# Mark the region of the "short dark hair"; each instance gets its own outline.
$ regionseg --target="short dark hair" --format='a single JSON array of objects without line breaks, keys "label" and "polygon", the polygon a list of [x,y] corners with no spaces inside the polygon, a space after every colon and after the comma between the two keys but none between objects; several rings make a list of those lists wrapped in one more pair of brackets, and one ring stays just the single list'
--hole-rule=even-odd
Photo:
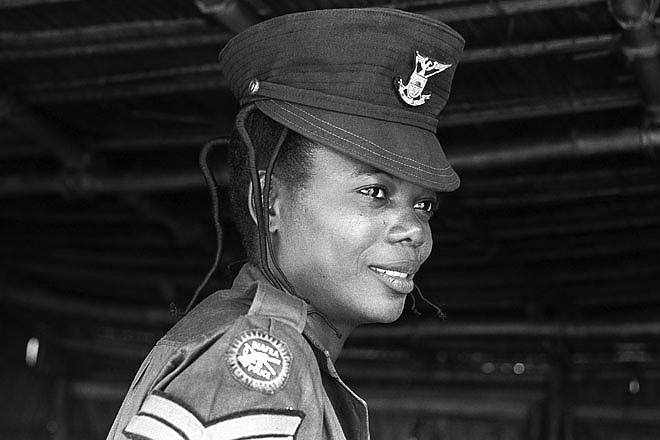
[{"label": "short dark hair", "polygon": [[[247,202],[250,179],[250,173],[247,148],[238,132],[234,130],[231,137],[229,158],[231,183],[230,192],[230,200],[233,219],[241,234],[242,242],[249,260],[254,263],[259,262],[258,237],[257,229],[252,219],[249,211]],[[311,172],[313,151],[317,146],[314,142],[293,131],[289,131],[280,149],[273,171],[279,182],[289,190],[300,190],[308,180]],[[245,127],[256,152],[257,169],[262,170],[266,169],[275,146],[280,137],[284,127],[258,110],[254,110],[246,118]]]}]

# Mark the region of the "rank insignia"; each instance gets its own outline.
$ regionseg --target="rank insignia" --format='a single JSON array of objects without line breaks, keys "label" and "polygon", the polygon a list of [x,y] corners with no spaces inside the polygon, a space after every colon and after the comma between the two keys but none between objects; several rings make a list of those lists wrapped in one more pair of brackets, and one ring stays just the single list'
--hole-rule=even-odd
[{"label": "rank insignia", "polygon": [[409,78],[408,83],[404,85],[403,80],[399,77],[397,83],[399,95],[404,102],[412,106],[419,106],[423,104],[430,98],[431,94],[422,94],[427,82],[428,78],[451,67],[451,64],[443,64],[437,61],[424,56],[417,52],[416,53],[414,69]]},{"label": "rank insignia", "polygon": [[291,362],[291,355],[285,343],[259,329],[252,329],[243,333],[232,342],[228,351],[227,363],[234,377],[249,388],[268,394],[273,394],[285,384],[289,374]]},{"label": "rank insignia", "polygon": [[161,440],[165,439],[174,440],[232,440],[265,439],[294,440],[305,414],[301,411],[290,409],[262,408],[236,412],[224,415],[220,418],[203,423],[196,414],[172,399],[166,394],[155,390],[146,398],[137,414],[132,417],[123,432],[126,437],[133,440]]}]

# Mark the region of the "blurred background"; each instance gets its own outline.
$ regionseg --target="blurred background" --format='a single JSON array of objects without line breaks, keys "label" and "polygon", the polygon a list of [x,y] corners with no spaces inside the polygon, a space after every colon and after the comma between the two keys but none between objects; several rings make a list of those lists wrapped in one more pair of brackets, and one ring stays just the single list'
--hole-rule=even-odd
[{"label": "blurred background", "polygon": [[[356,330],[337,365],[344,380],[369,401],[373,439],[463,440],[660,439],[660,69],[657,0],[0,0],[0,426],[0,439],[104,439],[133,374],[150,347],[173,324],[212,262],[215,246],[208,193],[197,164],[199,149],[209,139],[228,135],[237,108],[217,68],[217,53],[233,35],[250,25],[283,13],[332,7],[387,6],[421,13],[447,22],[465,37],[467,45],[438,134],[463,181],[462,189],[446,197],[433,221],[435,249],[418,279],[421,290],[447,313],[443,321],[423,307],[421,317],[406,313],[394,326],[369,326]],[[236,229],[229,217],[226,191],[221,189],[221,214],[226,233],[223,264],[204,294],[227,285],[243,254]],[[225,151],[216,147],[210,160],[222,186],[227,186]]]}]

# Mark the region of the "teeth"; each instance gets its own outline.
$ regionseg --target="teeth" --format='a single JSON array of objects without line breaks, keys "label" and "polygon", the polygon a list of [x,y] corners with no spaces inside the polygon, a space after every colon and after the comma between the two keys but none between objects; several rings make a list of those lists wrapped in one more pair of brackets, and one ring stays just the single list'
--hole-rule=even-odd
[{"label": "teeth", "polygon": [[396,277],[404,279],[408,277],[408,275],[409,274],[396,271],[382,269],[377,267],[373,267],[373,269],[380,273],[382,273],[392,277]]}]

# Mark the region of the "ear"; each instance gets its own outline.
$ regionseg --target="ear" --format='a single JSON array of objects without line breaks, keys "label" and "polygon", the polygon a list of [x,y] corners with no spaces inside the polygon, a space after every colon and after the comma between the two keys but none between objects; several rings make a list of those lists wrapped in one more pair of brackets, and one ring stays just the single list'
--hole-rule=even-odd
[{"label": "ear", "polygon": [[[278,180],[275,176],[271,176],[269,200],[269,232],[275,232],[279,229],[280,211],[281,206],[280,187]],[[252,183],[250,180],[248,190],[248,200],[247,198],[248,207],[251,217],[255,225],[257,224],[257,220],[256,209],[253,198],[253,188]],[[265,185],[265,170],[259,170],[259,179],[262,192],[263,192]]]}]

